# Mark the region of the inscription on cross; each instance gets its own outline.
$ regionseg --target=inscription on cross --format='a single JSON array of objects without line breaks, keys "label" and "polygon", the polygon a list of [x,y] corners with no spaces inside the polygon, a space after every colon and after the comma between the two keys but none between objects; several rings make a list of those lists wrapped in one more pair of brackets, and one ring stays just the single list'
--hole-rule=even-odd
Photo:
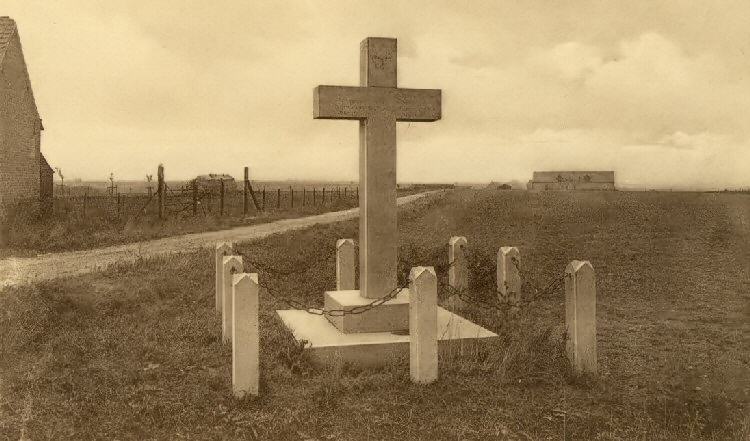
[{"label": "inscription on cross", "polygon": [[360,128],[359,136],[360,218],[359,246],[360,250],[360,295],[366,298],[380,298],[397,287],[397,254],[398,244],[396,194],[396,121],[408,122],[435,121],[441,119],[441,90],[431,89],[406,89],[397,87],[397,39],[369,37],[362,41],[360,49],[360,87],[330,86],[321,85],[314,89],[314,119],[346,119],[359,120]]}]

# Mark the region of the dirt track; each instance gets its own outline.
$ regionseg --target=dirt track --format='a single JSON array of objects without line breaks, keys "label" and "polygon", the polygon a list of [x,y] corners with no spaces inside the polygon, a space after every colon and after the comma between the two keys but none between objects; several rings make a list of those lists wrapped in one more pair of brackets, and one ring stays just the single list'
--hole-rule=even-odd
[{"label": "dirt track", "polygon": [[[139,258],[171,253],[190,252],[200,248],[212,246],[218,241],[229,240],[240,242],[256,240],[278,233],[305,228],[318,224],[332,223],[356,218],[359,214],[359,208],[327,213],[302,218],[288,219],[268,223],[217,231],[190,234],[148,241],[88,250],[47,254],[31,258],[7,258],[0,261],[0,287],[10,286],[70,276],[100,270],[115,262],[133,261]],[[411,202],[424,196],[429,193],[421,193],[398,198],[399,205]]]}]

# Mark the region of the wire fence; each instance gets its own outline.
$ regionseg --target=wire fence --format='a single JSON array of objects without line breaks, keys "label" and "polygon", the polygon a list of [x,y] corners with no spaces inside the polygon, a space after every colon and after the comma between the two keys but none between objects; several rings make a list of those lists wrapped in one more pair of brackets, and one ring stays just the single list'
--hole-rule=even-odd
[{"label": "wire fence", "polygon": [[[358,187],[262,188],[248,192],[228,185],[225,189],[195,187],[189,183],[184,185],[164,185],[162,217],[167,218],[173,217],[182,218],[200,216],[240,217],[268,212],[287,211],[313,211],[321,208],[344,209],[358,205]],[[13,205],[12,212],[20,218],[71,219],[133,220],[158,218],[160,214],[159,206],[160,196],[158,191],[143,193],[105,192],[98,189],[80,187],[74,192],[69,191],[69,186],[52,196],[39,199],[20,199]]]}]

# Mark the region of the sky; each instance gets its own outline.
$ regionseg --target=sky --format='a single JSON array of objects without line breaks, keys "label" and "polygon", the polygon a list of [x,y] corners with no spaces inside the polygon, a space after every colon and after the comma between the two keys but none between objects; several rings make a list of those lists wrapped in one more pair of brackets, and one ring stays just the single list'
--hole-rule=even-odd
[{"label": "sky", "polygon": [[41,151],[69,178],[104,180],[113,172],[116,179],[142,179],[164,163],[167,179],[186,179],[209,172],[241,176],[243,167],[249,165],[253,179],[358,179],[358,124],[353,121],[312,120],[312,89],[318,85],[359,85],[359,42],[369,36],[398,38],[398,86],[443,90],[442,121],[398,124],[398,180],[405,182],[440,182],[527,181],[534,170],[615,170],[620,187],[701,189],[750,186],[750,1],[734,1],[483,1],[343,1],[45,0],[2,0],[0,14],[16,19],[37,103],[45,127]]}]

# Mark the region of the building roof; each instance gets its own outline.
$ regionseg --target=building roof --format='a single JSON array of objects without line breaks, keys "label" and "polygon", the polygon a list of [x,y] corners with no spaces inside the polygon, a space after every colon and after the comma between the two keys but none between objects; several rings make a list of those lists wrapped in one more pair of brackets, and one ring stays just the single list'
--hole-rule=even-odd
[{"label": "building roof", "polygon": [[[16,23],[13,19],[7,16],[0,16],[0,66],[2,65],[8,48],[13,40],[13,39],[17,37],[18,31]],[[36,104],[28,73],[28,69],[25,67],[26,78],[29,83],[29,92],[31,95],[31,103],[36,114],[39,118],[39,113]],[[40,119],[40,127],[43,131],[45,129],[41,123],[41,117]],[[25,59],[24,61],[24,67],[25,65]]]},{"label": "building roof", "polygon": [[17,31],[16,25],[14,20],[6,16],[2,16],[0,19],[0,65],[4,58],[7,49],[13,37]]},{"label": "building roof", "polygon": [[217,180],[215,181],[224,180],[234,180],[234,179],[231,175],[227,174],[216,174],[210,173],[212,174],[202,175],[198,175],[195,179],[202,180]]},{"label": "building roof", "polygon": [[50,170],[48,171],[53,171],[52,167],[49,164],[44,155],[40,153],[40,168],[45,168],[45,167]]}]

